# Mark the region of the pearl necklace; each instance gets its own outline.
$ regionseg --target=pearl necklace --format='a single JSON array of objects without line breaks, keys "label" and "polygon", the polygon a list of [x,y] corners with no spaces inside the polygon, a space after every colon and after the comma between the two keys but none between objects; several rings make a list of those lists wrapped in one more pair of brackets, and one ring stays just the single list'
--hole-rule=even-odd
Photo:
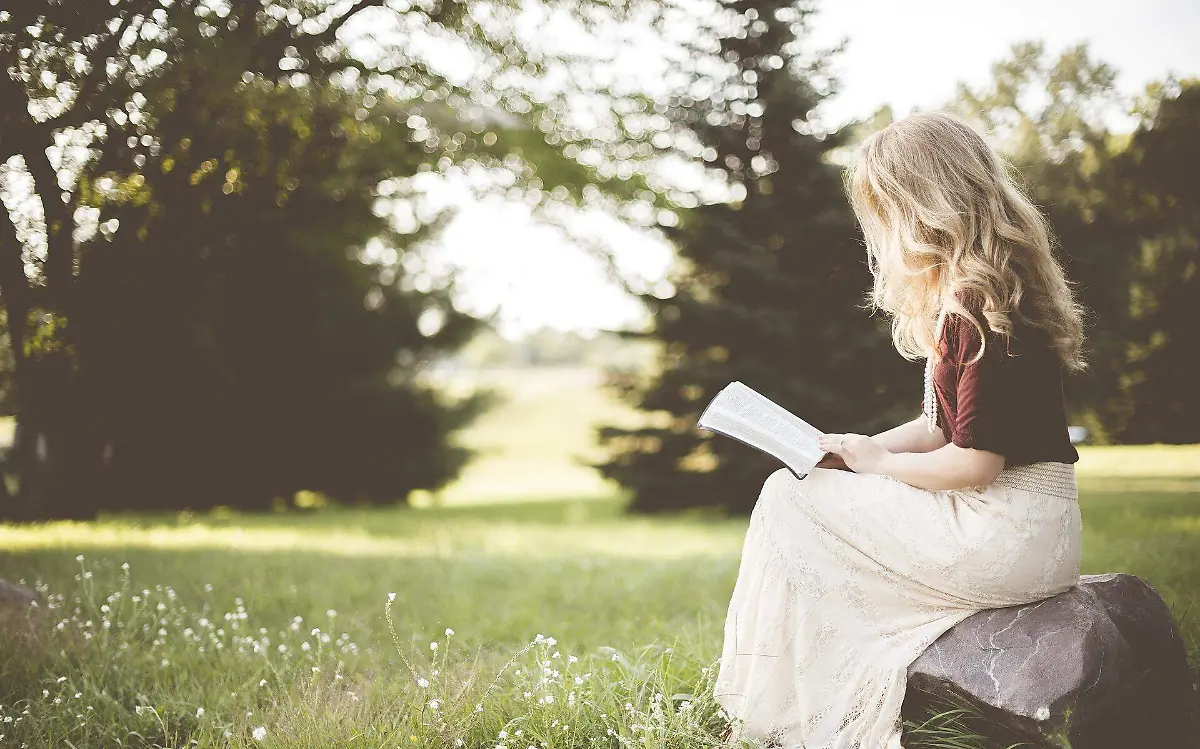
[{"label": "pearl necklace", "polygon": [[[934,380],[935,358],[931,354],[926,361],[924,373],[924,386],[923,413],[926,418],[926,425],[929,433],[934,434],[939,433],[936,394],[934,387]],[[946,315],[944,308],[940,313],[935,328],[935,349],[939,344],[943,325]]]}]

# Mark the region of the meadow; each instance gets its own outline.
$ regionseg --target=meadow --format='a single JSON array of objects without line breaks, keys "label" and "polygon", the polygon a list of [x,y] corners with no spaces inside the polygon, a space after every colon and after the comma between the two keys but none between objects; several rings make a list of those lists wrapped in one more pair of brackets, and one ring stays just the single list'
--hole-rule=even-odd
[{"label": "meadow", "polygon": [[[701,514],[648,518],[623,515],[621,494],[574,461],[589,450],[588,425],[620,412],[584,373],[570,372],[519,378],[529,392],[510,401],[463,438],[492,451],[455,485],[406,509],[330,509],[251,516],[228,512],[104,517],[94,522],[0,527],[0,578],[38,587],[43,605],[0,618],[0,746],[326,747],[696,747],[717,745],[724,723],[710,692],[746,520]],[[1084,573],[1127,571],[1147,579],[1171,605],[1197,665],[1200,658],[1200,523],[1200,446],[1085,449],[1080,466],[1084,528]],[[911,747],[1000,747],[972,737],[949,715],[923,726],[909,724]],[[521,476],[530,476],[528,498],[522,499]]]}]

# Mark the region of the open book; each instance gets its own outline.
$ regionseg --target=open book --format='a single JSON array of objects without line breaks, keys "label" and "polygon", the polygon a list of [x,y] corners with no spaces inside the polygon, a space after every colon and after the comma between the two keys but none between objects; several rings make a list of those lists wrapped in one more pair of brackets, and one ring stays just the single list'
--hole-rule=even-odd
[{"label": "open book", "polygon": [[803,479],[826,454],[817,445],[822,432],[741,382],[733,381],[719,391],[702,413],[697,424],[699,428],[725,435],[778,458],[798,478]]}]

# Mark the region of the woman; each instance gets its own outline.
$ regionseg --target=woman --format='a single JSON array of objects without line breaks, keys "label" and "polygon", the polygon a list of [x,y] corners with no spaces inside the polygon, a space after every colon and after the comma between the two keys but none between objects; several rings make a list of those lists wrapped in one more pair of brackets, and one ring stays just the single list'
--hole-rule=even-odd
[{"label": "woman", "polygon": [[901,711],[908,667],[941,633],[981,609],[1030,603],[1068,590],[1080,576],[1081,531],[1074,467],[1079,456],[1068,438],[1061,372],[1081,368],[1081,315],[1062,270],[1052,255],[1046,222],[981,137],[961,120],[944,114],[925,113],[909,116],[866,139],[848,175],[847,190],[865,237],[873,280],[873,304],[891,315],[894,346],[908,359],[926,358],[926,389],[921,417],[877,435],[828,434],[820,444],[831,455],[803,481],[782,468],[767,477],[751,518],[728,615],[715,695],[732,719],[732,739],[747,737],[790,749],[900,749]]}]

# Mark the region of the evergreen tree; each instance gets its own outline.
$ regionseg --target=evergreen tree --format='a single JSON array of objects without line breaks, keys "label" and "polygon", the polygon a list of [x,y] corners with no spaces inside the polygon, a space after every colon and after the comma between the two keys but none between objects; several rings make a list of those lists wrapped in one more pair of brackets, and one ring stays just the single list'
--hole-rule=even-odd
[{"label": "evergreen tree", "polygon": [[672,297],[641,296],[654,315],[655,330],[631,337],[649,337],[661,343],[660,369],[647,382],[632,374],[611,373],[610,381],[633,405],[653,416],[644,428],[601,427],[598,435],[612,457],[597,468],[632,491],[631,510],[654,511],[701,505],[745,512],[752,508],[765,477],[780,464],[774,459],[727,438],[696,429],[697,418],[709,399],[732,379],[742,381],[823,430],[869,433],[916,415],[920,397],[920,370],[892,350],[883,320],[869,315],[863,304],[870,279],[860,235],[844,194],[839,170],[829,159],[843,137],[823,131],[814,110],[833,90],[826,66],[830,52],[813,53],[805,44],[812,8],[807,2],[759,1],[725,4],[730,25],[720,40],[721,68],[708,79],[701,78],[688,92],[709,89],[706,98],[679,97],[671,102],[674,119],[696,135],[707,159],[727,169],[735,200],[695,208],[670,234],[680,253]]}]

